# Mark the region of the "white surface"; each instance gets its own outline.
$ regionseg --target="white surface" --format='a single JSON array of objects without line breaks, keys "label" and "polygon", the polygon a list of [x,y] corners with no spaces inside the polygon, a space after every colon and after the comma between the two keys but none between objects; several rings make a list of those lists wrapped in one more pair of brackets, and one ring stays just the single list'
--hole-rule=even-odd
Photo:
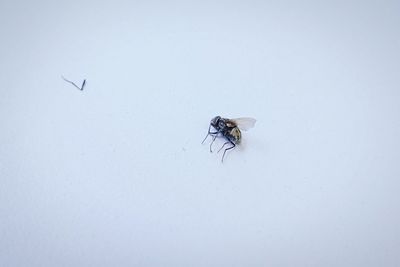
[{"label": "white surface", "polygon": [[[155,1],[96,2],[68,1],[4,1],[0,2],[0,120],[2,127],[0,133],[0,266],[396,266],[400,265],[399,166],[400,106],[400,21],[398,1],[278,2],[255,1],[195,3]],[[255,128],[243,134],[244,146],[228,154],[224,164],[219,163],[221,154],[209,154],[207,145],[200,144],[207,131],[209,121],[215,114],[229,117],[252,116],[258,120]],[[87,85],[83,93],[62,80],[61,74],[79,84],[86,77]]]}]

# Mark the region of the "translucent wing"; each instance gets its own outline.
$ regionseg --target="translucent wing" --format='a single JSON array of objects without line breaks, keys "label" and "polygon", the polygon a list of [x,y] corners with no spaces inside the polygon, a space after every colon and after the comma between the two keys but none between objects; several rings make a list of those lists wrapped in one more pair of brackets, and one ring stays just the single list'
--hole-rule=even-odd
[{"label": "translucent wing", "polygon": [[244,130],[245,131],[249,130],[249,129],[254,127],[256,122],[256,119],[248,117],[242,117],[244,118],[239,118],[231,119],[231,121],[235,122],[239,128],[240,130]]}]

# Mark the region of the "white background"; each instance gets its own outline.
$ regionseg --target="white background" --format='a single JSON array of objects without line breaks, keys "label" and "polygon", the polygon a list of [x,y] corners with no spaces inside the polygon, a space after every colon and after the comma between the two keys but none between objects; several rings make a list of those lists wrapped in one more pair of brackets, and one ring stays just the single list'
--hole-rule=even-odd
[{"label": "white background", "polygon": [[[400,260],[400,140],[400,14],[399,1],[225,1],[172,2],[168,1],[21,1],[1,0],[0,5],[0,266],[400,266]],[[252,116],[258,120],[255,128],[243,134],[243,145],[228,154],[224,163],[220,162],[221,154],[209,153],[207,144],[200,144],[206,133],[210,119],[216,115],[228,117]],[[80,91],[61,79],[61,74],[79,84],[87,78],[86,90]]]}]

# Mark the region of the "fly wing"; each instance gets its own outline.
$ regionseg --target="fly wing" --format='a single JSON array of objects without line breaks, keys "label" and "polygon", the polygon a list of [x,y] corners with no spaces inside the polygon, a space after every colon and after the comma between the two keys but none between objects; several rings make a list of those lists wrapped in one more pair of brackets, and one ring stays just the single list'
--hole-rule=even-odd
[{"label": "fly wing", "polygon": [[256,122],[256,119],[248,117],[245,117],[241,118],[236,118],[231,120],[236,123],[240,130],[244,130],[245,131],[249,130],[249,129],[254,127]]}]

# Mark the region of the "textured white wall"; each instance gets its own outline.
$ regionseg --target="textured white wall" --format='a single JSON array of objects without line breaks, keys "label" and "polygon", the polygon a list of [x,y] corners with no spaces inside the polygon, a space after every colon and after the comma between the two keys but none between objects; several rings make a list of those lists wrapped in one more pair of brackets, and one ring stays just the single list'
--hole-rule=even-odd
[{"label": "textured white wall", "polygon": [[[400,266],[400,210],[399,206],[400,112],[400,5],[398,1],[337,1],[333,2],[305,1],[225,1],[200,1],[196,3],[161,1],[14,1],[3,0],[0,4],[0,141],[0,266],[362,266]],[[243,135],[243,146],[228,154],[224,164],[220,163],[220,154],[209,154],[207,145],[200,144],[207,131],[209,120],[216,115],[231,117],[252,116],[258,119],[256,127]],[[61,75],[79,83],[86,77],[87,85],[83,93],[62,80]]]}]

